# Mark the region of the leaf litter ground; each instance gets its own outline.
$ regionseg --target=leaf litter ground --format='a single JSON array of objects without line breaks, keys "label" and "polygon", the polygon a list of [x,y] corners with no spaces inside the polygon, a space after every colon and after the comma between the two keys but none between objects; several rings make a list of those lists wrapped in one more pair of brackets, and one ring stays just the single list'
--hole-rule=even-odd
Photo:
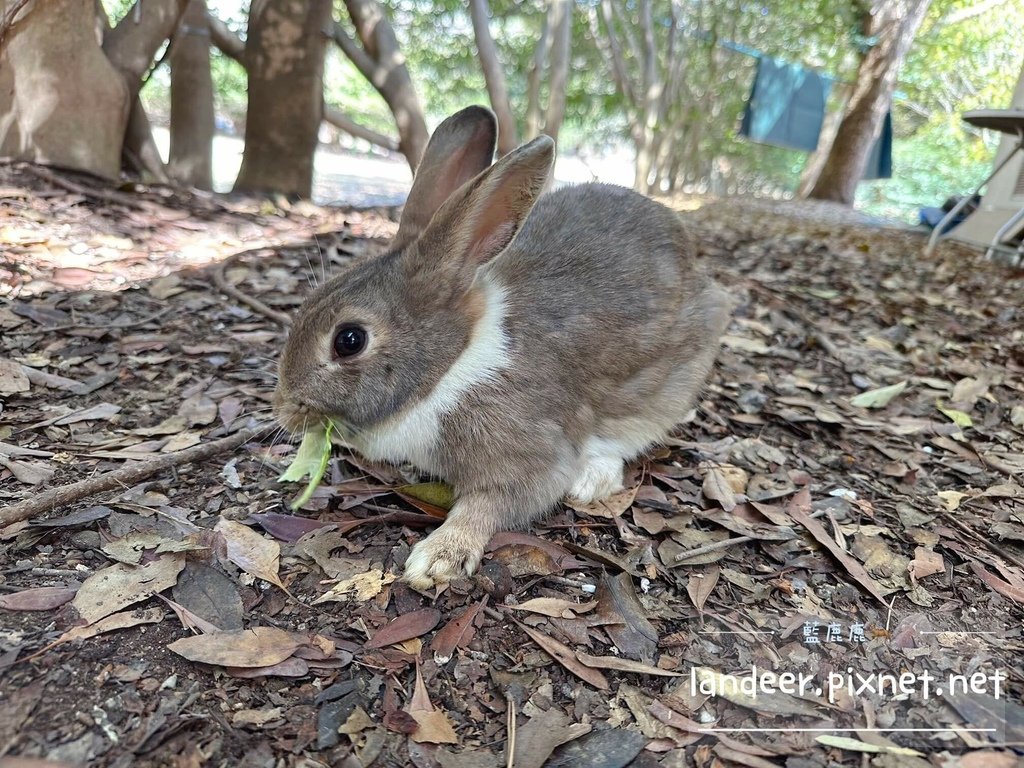
[{"label": "leaf litter ground", "polygon": [[[718,366],[695,415],[666,447],[629,470],[629,490],[594,507],[563,507],[535,531],[496,536],[478,575],[434,595],[417,593],[396,578],[412,545],[443,517],[446,494],[407,471],[336,455],[320,488],[297,516],[287,509],[300,487],[277,482],[296,445],[273,431],[198,464],[179,463],[137,483],[13,521],[10,511],[43,491],[230,436],[265,421],[285,316],[297,307],[313,276],[379,248],[394,227],[387,215],[172,193],[158,188],[111,190],[81,178],[8,165],[0,176],[3,289],[0,324],[0,761],[41,757],[39,765],[454,766],[1017,766],[1024,741],[1022,635],[1024,612],[1024,333],[1021,274],[950,245],[926,260],[919,233],[870,227],[827,206],[730,199],[684,212],[697,246],[738,302]],[[788,675],[809,679],[803,690],[780,690]],[[770,673],[750,695],[751,670]]]}]

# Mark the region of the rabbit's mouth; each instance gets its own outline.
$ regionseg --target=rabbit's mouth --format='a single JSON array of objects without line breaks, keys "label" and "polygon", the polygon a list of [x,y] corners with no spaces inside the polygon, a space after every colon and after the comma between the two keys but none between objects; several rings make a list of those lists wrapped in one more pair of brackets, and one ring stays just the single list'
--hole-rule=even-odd
[{"label": "rabbit's mouth", "polygon": [[287,400],[277,392],[274,399],[273,408],[273,414],[277,422],[289,432],[298,435],[309,431],[326,427],[327,417],[315,411],[304,403]]},{"label": "rabbit's mouth", "polygon": [[287,401],[282,398],[275,398],[273,409],[274,416],[278,423],[293,435],[301,435],[311,431],[324,430],[330,423],[332,441],[349,446],[352,440],[358,436],[359,430],[344,419],[334,414],[325,414],[304,403]]}]

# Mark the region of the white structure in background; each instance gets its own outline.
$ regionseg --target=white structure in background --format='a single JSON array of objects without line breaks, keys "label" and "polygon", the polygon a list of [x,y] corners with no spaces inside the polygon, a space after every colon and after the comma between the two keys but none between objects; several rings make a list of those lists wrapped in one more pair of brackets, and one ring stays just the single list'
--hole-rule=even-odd
[{"label": "white structure in background", "polygon": [[[1004,134],[995,157],[992,172],[978,187],[972,195],[966,196],[942,220],[934,229],[927,246],[927,253],[931,251],[941,236],[985,248],[987,258],[1002,257],[1017,265],[1024,259],[1024,243],[1021,238],[1024,233],[1024,70],[1022,70],[1010,107],[1006,109],[975,110],[964,114],[965,121],[978,127],[996,130]],[[987,187],[978,208],[952,231],[942,234],[948,224],[983,186]]]}]

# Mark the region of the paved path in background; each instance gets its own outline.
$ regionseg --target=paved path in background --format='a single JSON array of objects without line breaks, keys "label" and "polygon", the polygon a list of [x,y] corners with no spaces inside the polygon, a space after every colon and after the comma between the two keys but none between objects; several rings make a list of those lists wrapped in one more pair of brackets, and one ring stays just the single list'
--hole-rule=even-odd
[{"label": "paved path in background", "polygon": [[[321,148],[316,152],[313,198],[319,204],[361,207],[397,205],[404,202],[411,182],[411,172],[403,159],[376,156],[332,149]],[[578,183],[597,180],[630,186],[632,182],[632,160],[627,154],[585,163],[577,157],[558,157],[554,176],[557,183]],[[214,138],[214,186],[216,191],[225,192],[230,190],[241,163],[243,141],[238,137],[219,135]],[[166,161],[170,138],[167,129],[158,127],[153,129],[156,142]]]}]

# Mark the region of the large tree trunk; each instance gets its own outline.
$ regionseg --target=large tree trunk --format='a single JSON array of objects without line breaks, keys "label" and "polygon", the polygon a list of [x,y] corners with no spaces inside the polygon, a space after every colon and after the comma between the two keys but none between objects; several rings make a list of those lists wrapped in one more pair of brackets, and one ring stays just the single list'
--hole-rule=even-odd
[{"label": "large tree trunk", "polygon": [[886,113],[890,107],[900,68],[928,8],[931,0],[883,0],[874,7],[866,24],[865,36],[878,38],[876,43],[866,54],[859,65],[856,83],[847,108],[823,167],[808,196],[815,199],[829,200],[848,205],[853,204],[858,183],[863,175],[873,142],[879,134]]},{"label": "large tree trunk", "polygon": [[241,168],[234,188],[238,191],[270,191],[309,197],[312,191],[313,162],[323,110],[323,71],[327,31],[331,18],[331,0],[311,0],[301,3],[290,0],[255,0],[251,5],[245,54],[249,79],[244,153]]},{"label": "large tree trunk", "polygon": [[346,55],[383,97],[393,115],[399,135],[400,148],[412,170],[417,168],[429,138],[424,113],[394,32],[378,0],[345,0],[345,4],[354,25],[361,47],[337,24],[333,25],[333,37]]},{"label": "large tree trunk", "polygon": [[504,72],[498,57],[497,48],[489,30],[490,12],[487,0],[470,0],[470,10],[478,56],[492,108],[497,119],[498,125],[497,148],[500,155],[507,154],[517,147],[518,142],[516,125],[508,96]]},{"label": "large tree trunk", "polygon": [[551,0],[553,44],[551,51],[551,70],[548,104],[543,131],[556,141],[564,118],[565,112],[571,41],[573,0]]},{"label": "large tree trunk", "polygon": [[814,151],[809,154],[802,169],[796,193],[797,197],[803,198],[808,196],[819,178],[827,160],[849,98],[844,95],[837,109],[826,113],[823,122],[817,145]]},{"label": "large tree trunk", "polygon": [[205,0],[190,0],[178,32],[173,41],[170,57],[171,75],[171,124],[170,131],[169,174],[178,182],[204,190],[212,189],[212,145],[215,129],[213,93],[210,59],[210,35],[207,22],[207,9]]},{"label": "large tree trunk", "polygon": [[[46,3],[30,3],[18,15],[7,36],[0,57],[0,156],[82,170],[113,179],[119,175],[122,144],[132,96],[128,86],[99,47],[92,4],[75,0],[52,0]],[[14,0],[5,0],[4,11],[12,7]]]},{"label": "large tree trunk", "polygon": [[185,9],[186,0],[161,0],[155,3],[147,1],[144,7],[139,1],[121,21],[116,29],[112,28],[106,12],[99,0],[95,0],[96,25],[106,55],[120,71],[133,97],[131,101],[128,123],[122,149],[123,159],[140,172],[147,172],[158,182],[165,183],[169,181],[160,153],[153,138],[151,126],[138,94],[142,86],[142,79],[162,42],[174,32]]}]

